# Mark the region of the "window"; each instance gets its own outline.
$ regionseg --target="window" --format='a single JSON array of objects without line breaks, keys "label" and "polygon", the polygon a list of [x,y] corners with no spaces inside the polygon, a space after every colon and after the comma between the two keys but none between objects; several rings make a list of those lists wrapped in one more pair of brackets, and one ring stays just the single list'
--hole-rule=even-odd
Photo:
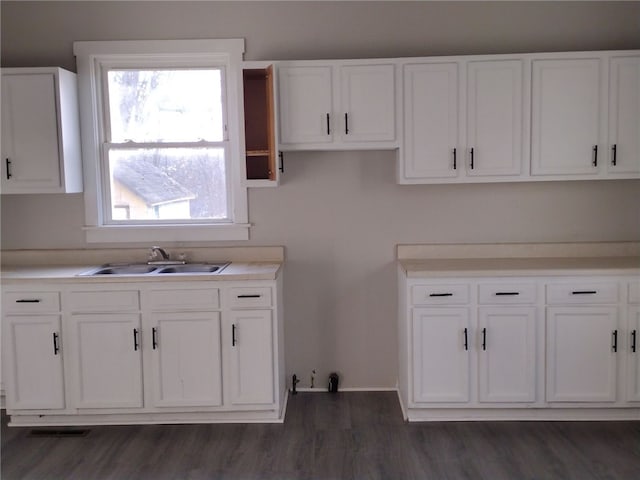
[{"label": "window", "polygon": [[187,40],[183,41],[77,42],[73,46],[77,59],[82,123],[92,127],[83,131],[83,151],[85,174],[85,200],[87,242],[186,241],[248,239],[246,188],[241,181],[239,116],[240,66],[244,45],[243,40]]}]

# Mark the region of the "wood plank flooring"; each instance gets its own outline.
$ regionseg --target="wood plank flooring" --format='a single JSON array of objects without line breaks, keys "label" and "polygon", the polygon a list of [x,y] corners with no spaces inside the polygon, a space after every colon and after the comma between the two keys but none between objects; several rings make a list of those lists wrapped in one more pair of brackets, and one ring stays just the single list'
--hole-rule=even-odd
[{"label": "wood plank flooring", "polygon": [[301,393],[290,397],[285,424],[218,424],[91,427],[88,436],[78,438],[30,437],[30,428],[6,427],[7,417],[2,415],[1,480],[33,479],[56,480],[99,480],[228,479],[233,480],[390,479],[455,479],[520,480],[537,479],[584,480],[603,479],[640,480],[640,422],[457,422],[408,424],[403,421],[395,392],[335,393]]}]

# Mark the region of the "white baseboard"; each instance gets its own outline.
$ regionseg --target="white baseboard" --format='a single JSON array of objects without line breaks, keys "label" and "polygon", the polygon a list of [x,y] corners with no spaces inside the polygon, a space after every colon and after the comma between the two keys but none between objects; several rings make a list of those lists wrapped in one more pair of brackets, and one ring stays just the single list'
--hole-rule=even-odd
[{"label": "white baseboard", "polygon": [[[396,392],[398,388],[392,387],[348,387],[344,388],[339,388],[337,392]],[[295,389],[297,392],[312,393],[327,393],[329,389],[315,387],[313,388],[303,387]]]}]

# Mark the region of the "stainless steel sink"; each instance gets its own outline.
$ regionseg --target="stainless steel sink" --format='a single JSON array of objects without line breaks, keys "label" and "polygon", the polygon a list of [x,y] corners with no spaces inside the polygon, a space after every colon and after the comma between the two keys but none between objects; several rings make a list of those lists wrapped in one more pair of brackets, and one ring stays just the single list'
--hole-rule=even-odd
[{"label": "stainless steel sink", "polygon": [[107,264],[78,274],[80,276],[125,275],[123,276],[134,275],[176,274],[218,274],[230,263],[196,263],[190,264],[186,264],[172,265],[128,264],[124,265],[111,265]]},{"label": "stainless steel sink", "polygon": [[129,265],[106,265],[84,272],[78,275],[84,276],[107,275],[137,275],[153,273],[158,269],[158,267],[145,264],[131,264]]},{"label": "stainless steel sink", "polygon": [[218,273],[229,264],[225,263],[223,264],[194,264],[174,265],[161,268],[156,272],[159,274],[177,274],[210,273]]}]

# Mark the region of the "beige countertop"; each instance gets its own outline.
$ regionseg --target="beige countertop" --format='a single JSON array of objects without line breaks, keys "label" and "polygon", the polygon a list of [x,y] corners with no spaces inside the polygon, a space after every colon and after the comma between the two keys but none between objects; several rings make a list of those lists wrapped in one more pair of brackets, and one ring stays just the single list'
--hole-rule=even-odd
[{"label": "beige countertop", "polygon": [[114,282],[179,281],[221,281],[252,280],[272,280],[276,278],[282,267],[282,262],[232,262],[219,273],[213,274],[155,274],[78,276],[80,274],[100,265],[68,266],[61,265],[39,266],[3,266],[1,274],[2,284],[13,284],[25,281],[58,282],[91,282],[110,283]]},{"label": "beige countertop", "polygon": [[506,276],[553,275],[600,275],[635,274],[640,276],[640,257],[556,257],[544,258],[540,257],[528,258],[466,258],[406,259],[399,260],[400,265],[408,277],[442,276],[440,277],[497,275]]}]

